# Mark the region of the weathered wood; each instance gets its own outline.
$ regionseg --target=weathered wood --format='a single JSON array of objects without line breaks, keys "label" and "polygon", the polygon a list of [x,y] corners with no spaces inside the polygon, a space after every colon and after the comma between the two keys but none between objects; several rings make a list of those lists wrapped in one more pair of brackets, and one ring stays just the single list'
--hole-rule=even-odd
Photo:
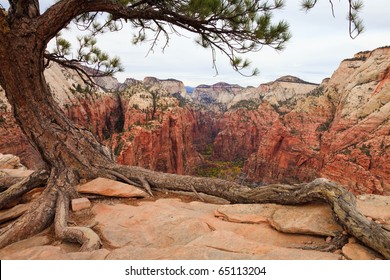
[{"label": "weathered wood", "polygon": [[[176,190],[201,192],[223,198],[235,203],[264,203],[271,202],[283,204],[298,204],[316,200],[326,201],[332,208],[338,221],[352,235],[387,258],[390,258],[390,232],[379,225],[367,219],[357,211],[354,196],[336,184],[323,179],[318,179],[308,184],[294,185],[274,185],[253,189],[228,181],[160,173],[140,168],[119,166],[114,163],[104,146],[88,131],[72,123],[61,110],[51,94],[43,74],[45,66],[44,60],[47,43],[76,16],[92,11],[106,11],[120,18],[133,19],[160,20],[186,27],[195,32],[200,31],[201,23],[181,16],[177,19],[161,11],[154,9],[127,9],[115,1],[81,1],[77,0],[59,1],[40,16],[36,0],[28,0],[19,8],[12,9],[9,19],[3,10],[0,10],[0,84],[5,90],[7,99],[12,107],[15,119],[28,139],[40,153],[43,159],[52,170],[45,190],[41,196],[23,216],[0,232],[0,248],[10,243],[36,234],[52,223],[57,203],[56,233],[62,238],[71,238],[83,244],[83,249],[96,248],[98,243],[95,235],[82,229],[66,227],[67,197],[77,196],[73,188],[79,179],[95,178],[102,174],[108,176],[108,168],[141,185]],[[30,178],[21,184],[25,187],[13,187],[4,197],[3,202],[22,194],[24,188],[32,183],[34,178]],[[210,27],[203,26],[204,30]],[[230,41],[224,40],[228,45]],[[57,200],[58,191],[60,195]]]},{"label": "weathered wood", "polygon": [[49,179],[49,183],[39,198],[33,202],[31,204],[30,208],[19,218],[14,222],[5,227],[0,230],[0,248],[4,247],[11,243],[31,237],[39,233],[51,225],[54,218],[55,209],[55,205],[57,197],[57,189],[51,184]]},{"label": "weathered wood", "polygon": [[357,210],[355,196],[343,187],[334,182],[321,178],[306,184],[292,185],[275,184],[256,188],[251,188],[234,183],[218,179],[204,178],[156,172],[137,167],[116,166],[116,171],[120,172],[131,179],[135,180],[142,175],[153,186],[170,190],[192,191],[192,189],[196,189],[197,191],[223,198],[235,203],[263,203],[294,204],[301,204],[317,200],[325,201],[332,209],[337,222],[350,234],[369,247],[380,253],[389,260],[390,258],[390,232],[385,228],[371,220],[368,219]]},{"label": "weathered wood", "polygon": [[78,226],[70,227],[67,224],[67,217],[69,210],[69,198],[61,189],[58,194],[56,210],[55,219],[54,223],[56,236],[61,239],[76,242],[82,245],[79,251],[90,251],[95,250],[100,248],[102,244],[99,237],[91,228]]},{"label": "weathered wood", "polygon": [[[17,178],[17,182],[10,187],[6,190],[0,193],[0,210],[15,199],[21,197],[22,195],[35,188],[43,185],[47,182],[49,175],[47,171],[36,171],[29,176],[23,179]],[[11,179],[8,183],[13,181]]]},{"label": "weathered wood", "polygon": [[13,185],[19,182],[25,178],[23,177],[19,177],[5,176],[0,178],[0,192],[3,192]]}]

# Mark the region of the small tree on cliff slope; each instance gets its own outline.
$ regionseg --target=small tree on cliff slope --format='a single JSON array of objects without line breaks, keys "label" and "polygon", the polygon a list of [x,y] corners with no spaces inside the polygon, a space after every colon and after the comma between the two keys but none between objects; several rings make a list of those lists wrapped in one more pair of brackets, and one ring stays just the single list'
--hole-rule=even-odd
[{"label": "small tree on cliff slope", "polygon": [[[259,50],[266,45],[280,50],[289,38],[288,25],[283,21],[275,23],[271,22],[271,12],[284,6],[282,0],[267,1],[245,0],[60,0],[41,13],[38,0],[9,0],[9,10],[0,5],[0,83],[12,108],[16,121],[29,140],[40,153],[47,166],[47,171],[37,171],[27,178],[10,186],[7,191],[0,194],[0,208],[35,186],[45,183],[46,187],[41,196],[26,213],[13,223],[1,230],[0,247],[40,232],[54,221],[57,238],[70,239],[81,243],[83,251],[100,247],[100,238],[89,228],[67,227],[66,216],[69,199],[77,196],[74,186],[82,179],[105,177],[131,182],[142,187],[163,188],[176,190],[199,191],[226,198],[232,202],[249,203],[275,202],[280,203],[302,203],[316,199],[323,199],[329,203],[343,226],[363,242],[390,258],[389,232],[356,212],[353,196],[333,183],[320,179],[308,184],[296,186],[274,185],[256,189],[252,189],[227,181],[159,173],[141,168],[117,165],[112,159],[107,149],[87,130],[72,123],[64,114],[54,100],[46,83],[43,71],[50,61],[55,61],[85,74],[81,63],[95,64],[96,74],[111,74],[120,69],[118,58],[111,59],[97,47],[94,38],[95,34],[118,29],[118,25],[127,22],[138,32],[135,41],[143,41],[148,33],[153,34],[155,40],[161,36],[169,40],[170,34],[185,30],[197,34],[199,45],[211,49],[215,60],[216,50],[226,54],[235,70],[241,70],[249,64],[236,55]],[[57,34],[73,21],[81,28],[90,31],[89,35],[79,38],[80,44],[76,59],[67,59],[71,46]],[[358,27],[359,23],[354,12],[359,9],[359,3],[350,0],[350,26]],[[46,47],[52,38],[58,41],[56,52],[48,53]],[[313,8],[317,1],[303,1],[306,8]],[[104,14],[107,18],[102,22]]]}]

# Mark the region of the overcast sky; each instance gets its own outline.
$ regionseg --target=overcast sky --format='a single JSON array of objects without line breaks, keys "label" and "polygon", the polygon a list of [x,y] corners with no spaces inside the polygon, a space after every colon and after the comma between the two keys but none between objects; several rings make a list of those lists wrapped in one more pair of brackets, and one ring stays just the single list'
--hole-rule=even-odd
[{"label": "overcast sky", "polygon": [[[318,83],[333,73],[343,59],[352,57],[358,51],[371,50],[383,46],[390,45],[390,2],[386,0],[364,0],[365,6],[361,15],[366,29],[364,33],[354,40],[350,39],[348,32],[348,23],[346,19],[348,9],[347,0],[334,0],[335,18],[332,17],[329,1],[325,0],[320,0],[317,6],[307,14],[299,8],[300,0],[286,0],[286,6],[283,10],[274,12],[275,18],[284,19],[290,24],[292,37],[284,51],[278,52],[266,47],[259,52],[246,55],[260,71],[259,76],[248,78],[243,76],[232,70],[227,58],[220,54],[217,56],[218,76],[212,66],[211,52],[195,45],[193,38],[189,38],[173,36],[168,47],[163,54],[159,47],[147,56],[149,45],[135,46],[131,44],[132,32],[131,27],[126,27],[119,33],[108,34],[97,39],[101,48],[113,55],[120,56],[126,72],[119,73],[115,76],[121,81],[128,77],[142,79],[146,76],[154,76],[162,79],[173,78],[183,81],[186,85],[195,86],[201,84],[212,84],[222,81],[239,84],[245,86],[251,85],[256,86],[262,83],[274,80],[284,75],[293,75],[305,80]],[[41,1],[41,6],[45,6],[54,0]]]}]

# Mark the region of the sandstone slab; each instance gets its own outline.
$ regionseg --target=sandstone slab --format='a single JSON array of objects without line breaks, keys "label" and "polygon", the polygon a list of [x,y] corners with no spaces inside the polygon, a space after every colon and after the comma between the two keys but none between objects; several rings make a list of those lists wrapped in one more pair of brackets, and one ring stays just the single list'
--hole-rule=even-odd
[{"label": "sandstone slab", "polygon": [[329,206],[322,204],[307,204],[309,205],[293,206],[285,206],[275,211],[270,221],[272,226],[281,232],[292,233],[312,234],[326,236],[335,236],[343,231],[342,227],[336,223],[332,215],[332,212]]},{"label": "sandstone slab", "polygon": [[290,259],[300,260],[311,259],[339,259],[342,257],[336,254],[320,252],[309,250],[304,250],[296,248],[292,248],[276,246],[265,243],[255,242],[235,233],[224,231],[214,231],[195,240],[188,245],[199,246],[207,248],[212,248],[223,251],[256,256],[255,259],[275,259],[279,260]]},{"label": "sandstone slab", "polygon": [[[260,205],[219,205],[195,201],[188,203],[176,198],[168,198],[153,200],[138,200],[135,205],[97,203],[92,208],[90,214],[97,224],[94,228],[103,241],[103,248],[90,252],[78,252],[80,244],[63,242],[53,242],[47,232],[39,236],[15,243],[0,250],[0,259],[70,259],[74,260],[133,259],[143,259],[156,260],[160,259],[213,260],[244,260],[248,259],[281,260],[336,260],[342,258],[342,253],[349,259],[377,259],[381,257],[359,244],[353,238],[339,253],[332,253],[301,249],[309,245],[313,247],[326,245],[326,239],[322,236],[325,232],[329,237],[334,230],[334,222],[329,221],[327,206],[320,204],[311,204],[298,206]],[[278,229],[286,232],[276,231],[274,223],[278,225]]]},{"label": "sandstone slab", "polygon": [[144,202],[137,206],[119,204],[111,206],[102,204],[98,204],[93,207],[92,211],[95,215],[95,219],[98,224],[97,228],[105,240],[113,247],[117,248],[128,245],[140,247],[165,247],[186,244],[194,239],[211,230],[207,222],[201,219],[202,215],[202,211],[196,211],[189,205],[176,200],[164,199],[163,201],[149,202]]},{"label": "sandstone slab", "polygon": [[268,222],[269,219],[271,219],[276,210],[280,208],[281,206],[274,204],[249,204],[245,205],[239,204],[233,205],[224,205],[218,208],[215,212],[215,217],[220,217],[226,220],[231,222],[248,223],[255,223]]},{"label": "sandstone slab", "polygon": [[[112,247],[117,248],[111,252],[107,259],[181,259],[259,259],[264,258],[273,259],[309,259],[314,258],[337,259],[340,255],[321,255],[315,256],[315,252],[306,252],[299,249],[307,244],[325,245],[325,238],[306,235],[296,234],[295,235],[278,232],[267,223],[260,223],[232,222],[218,218],[214,215],[217,209],[226,209],[222,206],[204,203],[195,201],[190,203],[183,202],[178,199],[160,199],[156,201],[141,201],[137,206],[120,204],[114,205],[97,204],[91,209],[98,224],[95,228],[106,242]],[[237,212],[247,214],[255,211],[248,205],[242,205],[243,209]],[[278,253],[271,253],[278,248]],[[270,208],[265,208],[268,212]]]},{"label": "sandstone slab", "polygon": [[381,259],[382,257],[372,250],[358,243],[348,243],[342,248],[342,252],[347,259],[354,260],[372,260]]},{"label": "sandstone slab", "polygon": [[59,247],[50,245],[47,245],[43,246],[37,246],[18,251],[17,251],[10,255],[6,256],[2,256],[3,261],[4,260],[68,260],[72,259]]},{"label": "sandstone slab", "polygon": [[113,250],[107,257],[107,259],[143,259],[156,260],[160,259],[183,260],[252,260],[261,259],[284,260],[328,259],[335,260],[340,259],[342,255],[290,248],[286,248],[258,243],[246,239],[239,235],[230,232],[216,231],[205,235],[184,246],[175,245],[175,246],[160,248],[144,248],[129,246]]},{"label": "sandstone slab", "polygon": [[384,196],[369,194],[364,195],[360,195],[356,201],[357,205],[357,209],[364,215],[372,218],[375,220],[382,220],[390,223],[390,196]]},{"label": "sandstone slab", "polygon": [[70,259],[77,260],[103,260],[107,257],[110,252],[109,250],[105,249],[98,249],[100,250],[96,250],[89,252],[72,252],[67,254]]},{"label": "sandstone slab", "polygon": [[91,207],[91,203],[89,199],[85,198],[75,198],[77,199],[72,199],[71,204],[72,210],[75,211],[79,211]]},{"label": "sandstone slab", "polygon": [[116,181],[104,178],[98,178],[84,184],[77,186],[77,191],[81,193],[96,194],[106,196],[128,198],[132,198],[137,197],[137,198],[150,196],[145,192],[134,186]]},{"label": "sandstone slab", "polygon": [[[0,250],[0,259],[4,259],[8,258],[9,259],[22,258],[22,254],[19,254],[14,256],[15,253],[21,252],[25,250],[30,248],[48,245],[51,241],[49,237],[46,235],[39,235],[24,240],[13,243]],[[24,258],[28,258],[27,254]]]}]

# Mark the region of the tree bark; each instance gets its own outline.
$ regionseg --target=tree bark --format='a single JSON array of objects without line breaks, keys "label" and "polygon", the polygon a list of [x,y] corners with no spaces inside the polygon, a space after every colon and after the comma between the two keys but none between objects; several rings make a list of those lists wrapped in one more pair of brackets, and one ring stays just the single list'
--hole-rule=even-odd
[{"label": "tree bark", "polygon": [[15,199],[18,198],[29,191],[46,183],[48,179],[48,175],[47,171],[37,171],[25,178],[16,182],[10,187],[4,191],[0,193],[0,209],[3,209],[7,204],[11,202]]},{"label": "tree bark", "polygon": [[[81,178],[88,179],[100,176],[111,177],[105,171],[107,166],[112,165],[111,154],[89,131],[72,123],[65,115],[53,98],[44,76],[44,52],[46,47],[42,38],[36,33],[35,20],[22,19],[15,19],[13,29],[0,30],[0,84],[6,92],[6,96],[12,107],[13,113],[16,121],[33,146],[37,149],[46,163],[50,172],[46,189],[38,201],[20,218],[15,222],[1,231],[0,242],[0,247],[27,237],[37,234],[53,222],[58,190],[62,191],[69,199],[79,196],[74,188]],[[16,184],[0,198],[5,202],[10,201],[17,192],[20,196],[23,190]],[[31,188],[33,183],[39,183],[31,178],[22,184]]]},{"label": "tree bark", "polygon": [[[274,185],[253,189],[228,181],[160,173],[140,168],[120,166],[114,163],[107,149],[87,130],[74,124],[67,118],[53,98],[44,78],[44,53],[48,40],[78,13],[88,11],[97,4],[113,9],[120,7],[113,1],[80,1],[70,0],[66,16],[61,10],[66,1],[60,1],[45,13],[47,17],[38,17],[36,10],[25,15],[14,17],[11,21],[7,21],[4,13],[0,9],[0,85],[4,88],[8,100],[12,107],[15,119],[28,139],[37,148],[50,171],[47,186],[39,199],[33,203],[32,207],[16,221],[0,231],[0,248],[8,244],[39,233],[53,222],[57,206],[56,232],[59,238],[70,238],[81,244],[83,249],[94,249],[99,245],[96,236],[89,231],[82,228],[71,229],[66,226],[66,215],[68,199],[78,196],[74,188],[81,178],[110,177],[115,176],[119,179],[126,178],[147,187],[200,192],[224,198],[234,203],[264,203],[271,202],[283,204],[300,204],[315,200],[325,200],[332,208],[337,219],[346,230],[365,244],[390,259],[390,231],[367,219],[357,211],[354,196],[336,184],[320,178],[308,184],[294,185]],[[116,10],[119,16],[130,17],[132,11],[128,9]],[[20,11],[26,14],[26,7],[36,4],[35,0],[19,1],[26,5]],[[175,19],[158,15],[169,22]],[[144,15],[145,19],[149,16],[153,19],[156,15]],[[12,191],[20,187],[11,187]]]}]

